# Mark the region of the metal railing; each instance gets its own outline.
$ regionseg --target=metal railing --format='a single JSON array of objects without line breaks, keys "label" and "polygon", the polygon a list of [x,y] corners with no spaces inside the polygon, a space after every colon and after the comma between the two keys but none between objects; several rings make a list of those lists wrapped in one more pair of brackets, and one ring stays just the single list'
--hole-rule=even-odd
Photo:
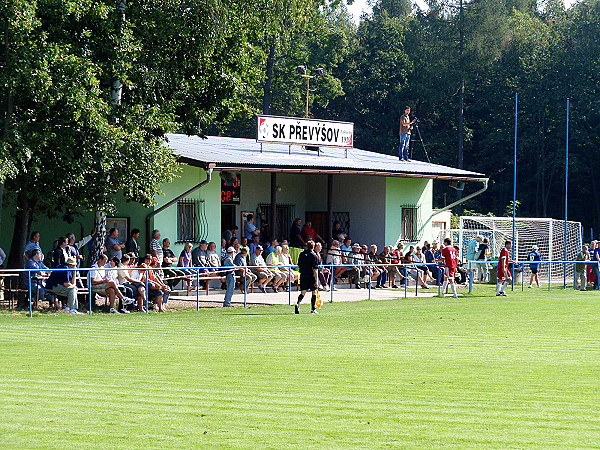
[{"label": "metal railing", "polygon": [[[26,274],[27,297],[30,317],[33,315],[33,287],[40,278],[31,275],[38,272],[50,272],[61,271],[81,273],[86,273],[85,277],[78,276],[77,280],[87,280],[87,314],[93,314],[94,298],[96,293],[93,289],[92,274],[97,271],[105,271],[134,270],[140,272],[171,270],[186,271],[187,275],[168,278],[195,281],[196,310],[200,310],[200,282],[226,276],[228,272],[244,271],[239,278],[243,278],[244,294],[243,306],[247,308],[247,297],[248,293],[247,272],[253,269],[287,269],[288,305],[291,305],[292,271],[299,266],[291,264],[292,265],[262,266],[249,265],[245,266],[193,267],[102,267],[80,268],[64,268],[42,269],[37,268],[25,269],[0,269],[0,278],[5,274]],[[329,286],[330,290],[330,302],[334,302],[335,268],[342,267],[363,270],[369,273],[369,281],[365,283],[368,291],[368,299],[371,300],[372,280],[373,268],[396,267],[398,272],[404,277],[404,297],[408,297],[409,281],[411,276],[408,272],[423,266],[435,266],[439,268],[437,279],[438,295],[441,295],[442,267],[437,263],[401,263],[395,264],[365,263],[363,264],[323,264],[318,266],[319,269],[327,268],[330,272]],[[145,274],[143,283],[145,287],[145,309],[148,313],[150,286],[149,276]],[[419,288],[418,271],[415,280],[415,296],[418,296]],[[49,290],[47,294],[63,297]]]},{"label": "metal railing", "polygon": [[[566,260],[536,261],[517,261],[512,264],[512,278],[511,287],[514,292],[515,266],[519,266],[522,275],[521,278],[521,285],[522,291],[524,291],[525,267],[527,265],[538,264],[549,264],[547,280],[548,291],[551,287],[551,272],[550,268],[552,264],[562,264],[566,267],[567,264],[585,264],[587,269],[587,265],[596,265],[600,273],[600,261],[584,261],[576,260],[572,261]],[[469,293],[472,293],[474,280],[473,279],[473,272],[481,264],[489,264],[493,266],[497,266],[499,261],[468,261],[468,271],[467,275],[469,280]],[[577,275],[576,271],[573,269],[574,285],[576,285]],[[563,289],[567,288],[566,282],[563,282]]]}]

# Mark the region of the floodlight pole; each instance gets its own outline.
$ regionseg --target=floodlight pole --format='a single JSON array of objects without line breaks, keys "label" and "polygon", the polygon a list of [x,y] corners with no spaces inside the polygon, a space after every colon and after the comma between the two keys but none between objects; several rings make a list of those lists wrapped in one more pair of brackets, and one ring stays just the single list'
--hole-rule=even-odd
[{"label": "floodlight pole", "polygon": [[[518,134],[518,91],[515,94],[514,124],[514,148],[513,179],[513,190],[512,219],[512,233],[513,237],[512,254],[511,256],[513,261],[515,261],[516,245],[516,211],[517,189],[517,156]],[[511,287],[514,291],[514,285],[515,263],[512,264],[513,269]]]},{"label": "floodlight pole", "polygon": [[314,76],[305,74],[300,76],[306,79],[306,90],[305,111],[305,117],[309,119],[309,104],[310,84],[310,80],[316,76]]},{"label": "floodlight pole", "polygon": [[[564,261],[567,261],[567,242],[568,198],[568,170],[569,148],[569,131],[570,109],[570,100],[571,99],[567,98],[566,103],[566,133],[565,156],[565,203],[564,208],[565,214],[563,235],[564,233]],[[567,277],[566,262],[563,265],[563,288],[566,289],[566,275]]]}]

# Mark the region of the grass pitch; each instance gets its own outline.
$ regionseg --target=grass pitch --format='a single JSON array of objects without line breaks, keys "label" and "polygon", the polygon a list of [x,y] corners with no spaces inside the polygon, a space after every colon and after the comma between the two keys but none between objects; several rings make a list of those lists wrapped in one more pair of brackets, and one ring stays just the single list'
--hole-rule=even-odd
[{"label": "grass pitch", "polygon": [[290,307],[221,308],[163,314],[97,315],[88,316],[1,314],[0,319],[0,447],[5,448],[151,448],[186,447],[245,448],[423,447],[500,448],[596,447],[600,441],[600,296],[595,292],[529,290],[511,293],[507,298],[495,298],[491,287],[476,287],[476,294],[456,300],[436,298],[325,304],[320,315],[309,315],[307,304],[299,317],[292,314]]}]

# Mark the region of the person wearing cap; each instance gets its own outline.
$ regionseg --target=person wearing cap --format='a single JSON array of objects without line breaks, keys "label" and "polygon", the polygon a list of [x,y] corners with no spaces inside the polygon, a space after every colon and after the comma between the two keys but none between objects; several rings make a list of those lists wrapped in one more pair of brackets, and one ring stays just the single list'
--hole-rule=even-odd
[{"label": "person wearing cap", "polygon": [[236,266],[233,259],[235,254],[235,249],[231,246],[226,249],[226,255],[223,261],[223,267],[233,269],[227,269],[225,278],[226,290],[223,307],[231,307],[231,301],[233,294],[235,286],[235,282],[234,269]]},{"label": "person wearing cap", "polygon": [[64,311],[70,314],[78,315],[83,313],[78,312],[78,306],[76,278],[76,273],[75,269],[77,265],[77,258],[70,256],[66,259],[65,263],[57,267],[59,269],[70,269],[68,270],[53,270],[46,282],[46,289],[52,293],[67,298],[67,306]]},{"label": "person wearing cap", "polygon": [[360,243],[355,243],[352,247],[352,253],[347,255],[347,260],[348,264],[352,264],[352,267],[348,271],[348,276],[351,283],[355,284],[356,289],[360,289],[361,287],[360,283],[362,278],[364,277],[364,270],[363,266],[365,262],[363,253],[362,252]]},{"label": "person wearing cap", "polygon": [[251,266],[255,266],[252,270],[257,277],[259,289],[264,293],[266,293],[266,285],[273,279],[274,275],[268,268],[264,259],[262,255],[263,251],[263,247],[260,245],[258,245],[255,250],[251,257]]},{"label": "person wearing cap", "polygon": [[[533,288],[533,284],[535,280],[538,289],[540,285],[538,274],[539,266],[539,262],[535,263],[536,262],[528,264],[530,268],[531,272],[531,276],[530,281],[528,288]],[[527,261],[542,261],[541,255],[538,250],[538,246],[533,244],[532,248],[527,257]]]},{"label": "person wearing cap", "polygon": [[468,242],[467,253],[466,252],[467,266],[469,262],[471,262],[470,267],[470,272],[471,279],[475,280],[475,278],[477,267],[476,261],[477,261],[479,254],[478,249],[481,242],[483,238],[481,235],[477,235],[477,236],[473,238]]},{"label": "person wearing cap", "polygon": [[257,280],[257,276],[245,266],[249,265],[248,264],[248,247],[240,247],[239,253],[235,257],[234,261],[234,265],[242,269],[237,271],[237,275],[240,281],[240,289],[243,294],[246,288],[251,285]]}]

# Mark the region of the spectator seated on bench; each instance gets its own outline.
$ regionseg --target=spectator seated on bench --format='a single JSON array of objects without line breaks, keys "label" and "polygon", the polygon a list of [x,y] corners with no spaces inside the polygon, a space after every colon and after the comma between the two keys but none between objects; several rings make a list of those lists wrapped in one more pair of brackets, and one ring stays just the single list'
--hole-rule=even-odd
[{"label": "spectator seated on bench", "polygon": [[252,287],[253,283],[257,280],[257,276],[249,269],[247,267],[247,261],[248,251],[247,247],[240,247],[240,252],[236,256],[234,260],[234,264],[239,267],[242,267],[242,269],[236,271],[236,276],[239,276],[240,289],[243,294],[245,292],[245,288]]},{"label": "spectator seated on bench", "polygon": [[[29,284],[27,276],[31,278],[31,297],[34,309],[38,307],[38,300],[44,299],[46,296],[45,286],[46,284],[46,280],[50,274],[49,269],[42,260],[43,258],[43,254],[39,248],[33,248],[30,253],[30,259],[26,260],[25,269],[36,269],[38,270],[24,273],[23,282],[25,289],[29,289]],[[60,306],[57,301],[56,301],[54,305],[58,310]],[[52,306],[53,301],[51,301]]]},{"label": "spectator seated on bench", "polygon": [[170,291],[169,287],[160,280],[156,275],[152,267],[157,267],[159,263],[158,259],[149,254],[146,254],[142,267],[150,269],[145,271],[140,271],[143,275],[143,283],[147,279],[149,284],[148,297],[155,303],[157,312],[165,312],[166,310],[163,305],[163,296]]},{"label": "spectator seated on bench", "polygon": [[273,275],[273,288],[274,292],[278,292],[281,285],[287,282],[287,273],[281,270],[280,266],[284,263],[281,261],[282,247],[277,245],[273,251],[267,256],[266,263],[270,271]]},{"label": "spectator seated on bench", "polygon": [[[193,263],[192,251],[193,245],[188,242],[184,244],[184,248],[180,254],[178,266],[182,267],[192,267]],[[186,276],[184,280],[187,284],[187,294],[189,297],[193,281],[195,278],[195,274],[193,270],[187,269],[180,269]]]},{"label": "spectator seated on bench", "polygon": [[67,298],[67,306],[65,310],[67,313],[76,315],[81,314],[78,310],[77,288],[76,275],[77,260],[71,256],[66,259],[66,264],[62,264],[57,268],[62,269],[71,269],[69,270],[52,271],[46,282],[46,287],[47,291]]},{"label": "spectator seated on bench", "polygon": [[[283,265],[284,266],[289,266],[294,265],[291,256],[289,247],[287,243],[281,245],[282,251],[279,257]],[[291,267],[284,267],[280,267],[280,269],[285,275],[287,281],[289,277],[291,285],[298,282],[299,278],[299,273]]]},{"label": "spectator seated on bench", "polygon": [[[109,300],[109,312],[117,314],[119,313],[115,307],[117,298],[122,302],[126,297],[122,294],[114,280],[112,280],[108,274],[108,270],[103,270],[106,266],[108,262],[107,255],[101,254],[96,264],[92,265],[92,269],[97,269],[91,271],[91,289],[92,293],[96,293],[103,296],[107,296]],[[134,302],[134,300],[128,297],[124,303],[129,304]]]},{"label": "spectator seated on bench", "polygon": [[177,283],[182,279],[186,277],[187,274],[181,270],[171,268],[172,264],[177,263],[178,259],[170,248],[170,241],[168,238],[164,238],[162,242],[163,242],[163,253],[162,268],[164,275],[166,279],[166,283],[170,288],[174,288]]},{"label": "spectator seated on bench", "polygon": [[144,312],[145,289],[145,285],[141,280],[139,273],[140,272],[132,270],[135,266],[135,260],[131,258],[128,254],[124,254],[121,260],[117,267],[118,269],[117,273],[119,285],[128,286],[133,290],[132,298],[136,299],[137,305],[137,311]]},{"label": "spectator seated on bench", "polygon": [[268,268],[262,256],[263,249],[261,245],[257,245],[254,253],[251,257],[251,266],[258,266],[252,269],[252,271],[257,277],[259,289],[264,293],[266,293],[266,287],[271,280],[273,279],[274,275]]},{"label": "spectator seated on bench", "polygon": [[[326,264],[342,265],[344,258],[342,257],[342,253],[340,249],[340,244],[338,240],[334,239],[332,242],[327,254]],[[347,271],[347,267],[334,267],[334,283],[341,278],[343,274]]]}]

